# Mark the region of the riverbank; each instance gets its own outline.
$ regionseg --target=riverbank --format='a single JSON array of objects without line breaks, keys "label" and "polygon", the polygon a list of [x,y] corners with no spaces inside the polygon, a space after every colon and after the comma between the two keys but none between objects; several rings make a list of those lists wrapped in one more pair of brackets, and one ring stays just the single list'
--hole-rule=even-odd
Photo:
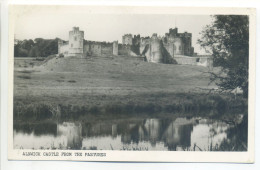
[{"label": "riverbank", "polygon": [[128,115],[141,116],[146,114],[156,116],[158,114],[172,115],[197,116],[218,117],[224,119],[230,119],[234,118],[234,114],[243,114],[247,113],[247,100],[239,96],[235,99],[232,95],[228,94],[224,95],[214,94],[188,94],[180,93],[176,94],[168,93],[166,94],[162,93],[154,94],[150,94],[118,96],[106,96],[102,95],[86,96],[79,96],[73,101],[79,101],[77,100],[85,101],[85,103],[75,103],[66,104],[59,100],[48,100],[37,99],[33,97],[29,99],[15,98],[14,101],[14,120],[33,121],[39,121],[48,119],[61,120],[81,120],[92,115],[99,115],[105,118],[107,114],[108,116]]}]

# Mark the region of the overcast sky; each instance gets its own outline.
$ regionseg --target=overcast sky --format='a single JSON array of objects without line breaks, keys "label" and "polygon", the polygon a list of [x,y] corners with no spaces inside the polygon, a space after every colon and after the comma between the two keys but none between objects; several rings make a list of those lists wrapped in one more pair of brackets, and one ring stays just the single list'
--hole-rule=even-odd
[{"label": "overcast sky", "polygon": [[208,15],[184,15],[150,14],[127,14],[95,13],[85,13],[81,10],[77,11],[63,10],[58,10],[54,8],[48,8],[50,9],[32,10],[19,14],[15,22],[15,38],[20,40],[40,38],[53,39],[57,37],[68,41],[68,32],[75,26],[77,26],[84,31],[84,37],[86,40],[103,41],[112,41],[117,40],[121,43],[122,39],[122,35],[128,33],[135,34],[139,34],[142,36],[150,36],[154,33],[163,36],[171,28],[178,27],[180,33],[186,31],[192,33],[192,44],[195,48],[195,52],[204,53],[204,49],[202,51],[197,43],[197,39],[201,36],[199,34],[206,25],[212,23],[212,18]]}]

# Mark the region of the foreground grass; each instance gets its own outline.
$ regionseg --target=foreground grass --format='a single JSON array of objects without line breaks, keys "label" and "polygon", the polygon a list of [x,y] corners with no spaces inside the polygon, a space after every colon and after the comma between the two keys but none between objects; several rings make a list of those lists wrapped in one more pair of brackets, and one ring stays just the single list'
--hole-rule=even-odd
[{"label": "foreground grass", "polygon": [[[115,96],[99,97],[95,96],[96,98],[92,99],[92,103],[78,104],[67,104],[51,102],[45,102],[47,101],[40,102],[36,100],[26,99],[21,100],[17,99],[14,100],[14,120],[34,121],[49,120],[69,120],[67,119],[79,120],[90,115],[103,115],[103,117],[114,115],[124,115],[139,116],[143,114],[151,115],[155,116],[160,113],[171,114],[179,114],[189,116],[200,116],[221,117],[225,116],[227,118],[232,119],[232,114],[242,114],[247,112],[247,100],[240,96],[235,99],[232,95],[228,94],[224,95],[214,94],[206,95],[208,94],[181,94],[183,93],[175,94],[163,94],[144,94],[137,97],[136,95],[130,96]],[[94,102],[95,99],[98,100]]]}]

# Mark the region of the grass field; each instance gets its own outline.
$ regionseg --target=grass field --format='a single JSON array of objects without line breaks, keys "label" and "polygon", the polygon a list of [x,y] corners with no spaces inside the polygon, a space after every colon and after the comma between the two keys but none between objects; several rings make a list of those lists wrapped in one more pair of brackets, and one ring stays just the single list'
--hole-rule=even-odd
[{"label": "grass field", "polygon": [[235,100],[231,94],[208,94],[209,90],[218,88],[213,84],[209,85],[210,78],[207,67],[182,65],[148,63],[139,58],[132,58],[128,56],[108,56],[106,57],[94,57],[82,59],[76,58],[53,58],[47,61],[38,61],[31,59],[15,59],[14,68],[14,109],[17,113],[22,112],[22,108],[27,109],[31,107],[32,111],[34,107],[44,105],[49,109],[54,108],[59,105],[60,108],[67,108],[73,106],[77,107],[76,111],[71,108],[70,112],[131,112],[156,112],[165,111],[169,112],[185,110],[206,109],[218,108],[223,109],[244,106],[246,101],[241,98]]},{"label": "grass field", "polygon": [[[24,62],[24,60],[20,60],[15,64],[14,81],[15,88],[14,95],[17,96],[24,96],[28,95],[37,96],[48,95],[59,97],[64,97],[69,98],[78,97],[82,95],[127,95],[145,93],[151,94],[158,93],[188,93],[201,92],[200,88],[208,89],[217,87],[213,85],[208,86],[209,80],[209,74],[205,73],[208,71],[205,67],[194,66],[158,64],[144,62],[134,58],[130,59],[126,57],[115,57],[79,59],[61,58],[53,59],[46,63],[40,66],[25,67],[17,67],[19,62]],[[33,63],[29,59],[27,63]]]}]

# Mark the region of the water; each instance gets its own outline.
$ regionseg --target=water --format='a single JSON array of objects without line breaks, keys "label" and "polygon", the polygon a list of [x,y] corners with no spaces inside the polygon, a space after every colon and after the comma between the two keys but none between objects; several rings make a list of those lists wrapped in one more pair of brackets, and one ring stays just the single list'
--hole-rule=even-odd
[{"label": "water", "polygon": [[[236,133],[236,130],[239,124],[229,123],[218,120],[207,119],[199,117],[195,118],[190,118],[181,117],[177,118],[158,118],[132,119],[106,120],[98,122],[90,122],[86,123],[74,122],[47,123],[14,125],[14,149],[71,149],[80,150],[84,149],[91,150],[139,150],[178,151],[201,151],[228,150],[236,148],[233,139],[242,139],[242,133]],[[243,141],[243,145],[238,143],[239,146],[247,145],[247,142]],[[224,149],[219,146],[226,144]],[[240,147],[241,148],[236,150],[245,150]],[[230,143],[235,146],[229,146]]]}]

